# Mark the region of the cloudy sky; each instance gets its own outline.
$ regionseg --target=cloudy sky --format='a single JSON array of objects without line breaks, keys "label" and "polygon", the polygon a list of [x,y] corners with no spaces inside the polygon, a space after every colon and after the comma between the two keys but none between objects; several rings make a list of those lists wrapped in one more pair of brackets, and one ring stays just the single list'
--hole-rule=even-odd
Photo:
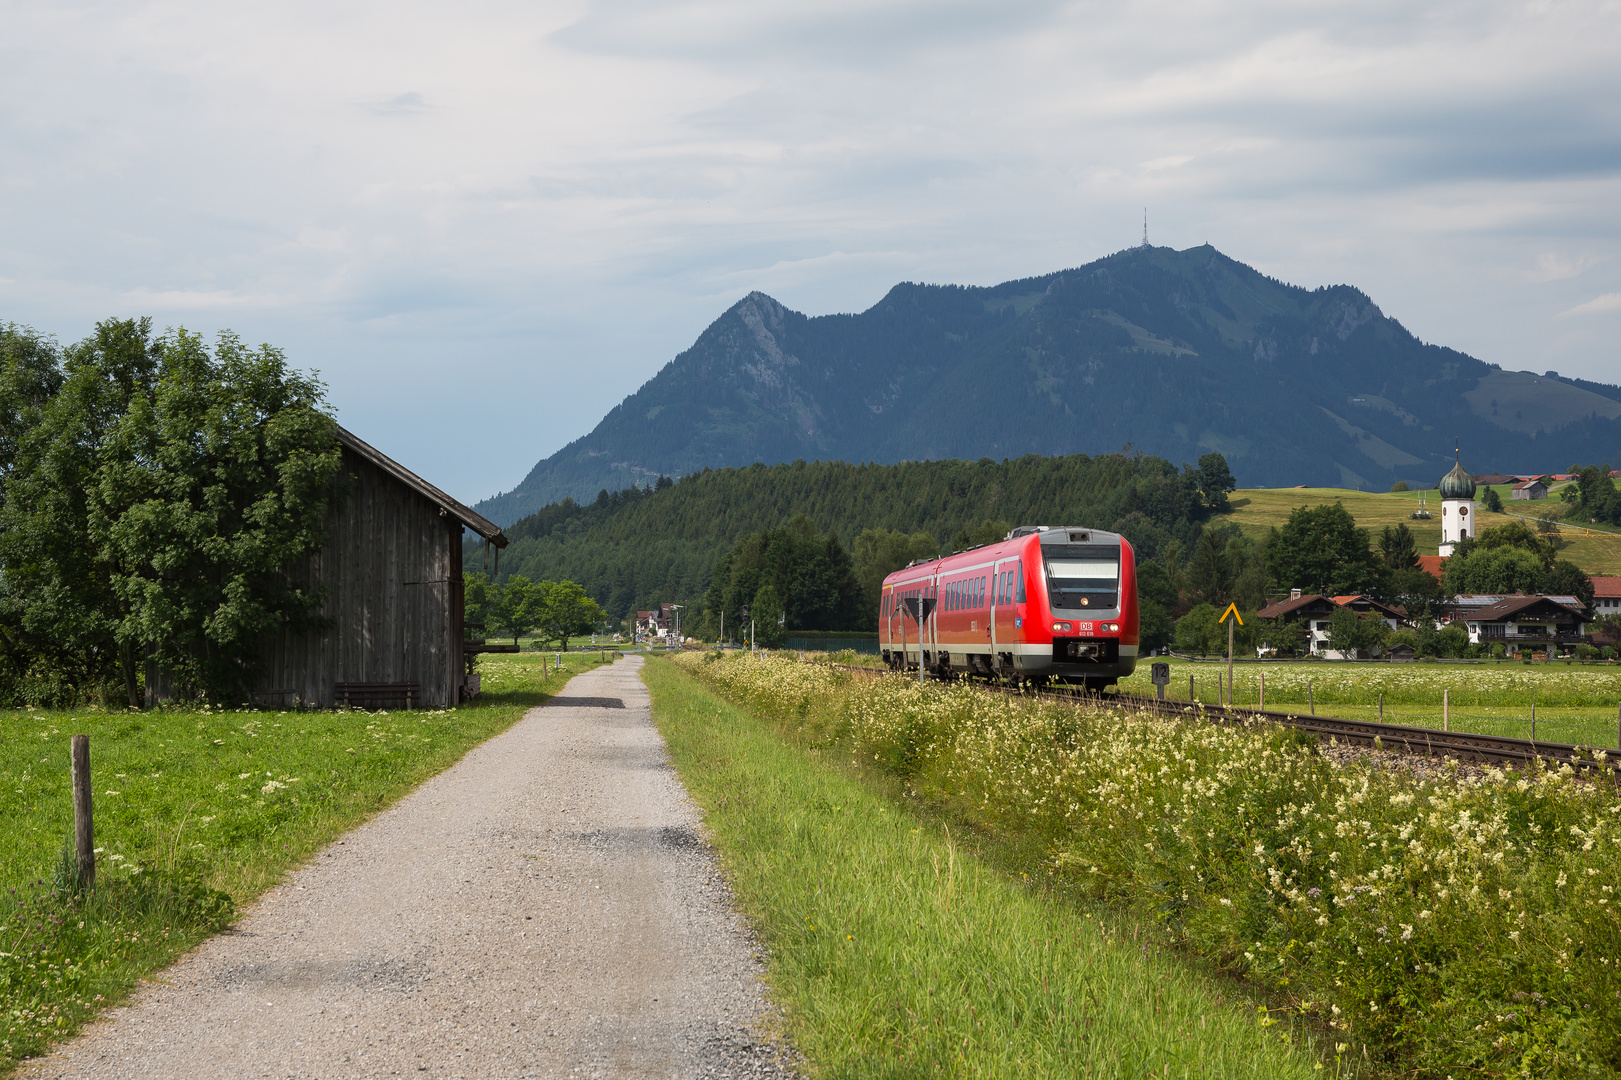
[{"label": "cloudy sky", "polygon": [[1617,3],[1331,2],[1122,3],[695,0],[572,2],[49,3],[0,1],[0,317],[76,341],[101,317],[130,315],[282,345],[298,366],[319,369],[343,424],[469,502],[510,487],[668,361],[735,299],[757,288],[808,314],[866,309],[898,280],[987,284],[1080,264],[1138,242],[1146,205],[1152,242],[1182,248],[1206,242],[1287,282],[1356,285],[1418,335],[1506,366],[1621,382],[1621,9]]}]

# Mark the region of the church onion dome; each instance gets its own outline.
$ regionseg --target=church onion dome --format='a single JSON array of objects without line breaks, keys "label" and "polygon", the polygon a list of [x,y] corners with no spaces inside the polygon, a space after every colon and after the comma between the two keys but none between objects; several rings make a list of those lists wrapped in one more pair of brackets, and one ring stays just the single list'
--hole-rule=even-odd
[{"label": "church onion dome", "polygon": [[1476,490],[1476,484],[1471,474],[1464,470],[1459,462],[1438,483],[1438,493],[1443,500],[1472,500]]}]

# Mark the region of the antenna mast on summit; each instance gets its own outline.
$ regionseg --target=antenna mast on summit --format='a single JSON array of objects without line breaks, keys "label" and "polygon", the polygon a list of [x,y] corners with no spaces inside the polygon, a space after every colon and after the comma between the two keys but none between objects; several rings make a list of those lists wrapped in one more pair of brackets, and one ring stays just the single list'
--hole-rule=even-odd
[{"label": "antenna mast on summit", "polygon": [[1143,240],[1142,238],[1141,247],[1145,248],[1149,247],[1147,209],[1145,206],[1144,213]]}]

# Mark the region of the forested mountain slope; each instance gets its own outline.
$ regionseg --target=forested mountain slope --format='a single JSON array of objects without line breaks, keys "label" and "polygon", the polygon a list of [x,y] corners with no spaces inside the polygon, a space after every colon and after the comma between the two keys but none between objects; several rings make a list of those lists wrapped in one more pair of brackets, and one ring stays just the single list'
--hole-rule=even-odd
[{"label": "forested mountain slope", "polygon": [[[500,577],[579,581],[614,618],[664,602],[698,603],[719,556],[743,535],[777,528],[802,515],[818,533],[834,532],[846,550],[857,548],[862,532],[929,533],[944,550],[968,546],[968,532],[983,529],[986,521],[1016,524],[1082,524],[1122,531],[1149,556],[1174,539],[1187,551],[1212,506],[1223,503],[1225,470],[1179,470],[1167,461],[1150,456],[1113,454],[1104,456],[1026,457],[1004,462],[951,460],[884,465],[820,462],[701,471],[651,489],[627,489],[580,506],[569,499],[547,507],[507,529],[512,544],[500,556]],[[465,566],[470,571],[493,569],[492,552],[469,543]],[[694,606],[687,614],[692,626],[700,613]]]},{"label": "forested mountain slope", "polygon": [[929,459],[1108,453],[1127,445],[1180,463],[1219,449],[1244,487],[1307,485],[1385,488],[1396,478],[1429,485],[1445,470],[1457,438],[1475,471],[1546,471],[1613,457],[1621,447],[1621,388],[1501,369],[1453,350],[1420,342],[1349,285],[1311,290],[1285,285],[1206,246],[1192,249],[1135,248],[1074,269],[986,288],[900,284],[865,313],[808,318],[757,292],[742,299],[587,435],[540,463],[517,488],[479,504],[478,510],[504,525],[566,496],[588,501],[595,493],[708,468],[809,459],[888,462]]}]

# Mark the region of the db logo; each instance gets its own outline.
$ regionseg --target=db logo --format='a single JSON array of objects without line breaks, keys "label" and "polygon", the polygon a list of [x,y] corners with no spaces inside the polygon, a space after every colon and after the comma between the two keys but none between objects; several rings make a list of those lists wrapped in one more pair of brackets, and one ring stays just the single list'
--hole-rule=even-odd
[{"label": "db logo", "polygon": [[1090,634],[1094,632],[1094,623],[1090,622],[1082,622],[1078,624],[1078,632],[1084,634]]}]

